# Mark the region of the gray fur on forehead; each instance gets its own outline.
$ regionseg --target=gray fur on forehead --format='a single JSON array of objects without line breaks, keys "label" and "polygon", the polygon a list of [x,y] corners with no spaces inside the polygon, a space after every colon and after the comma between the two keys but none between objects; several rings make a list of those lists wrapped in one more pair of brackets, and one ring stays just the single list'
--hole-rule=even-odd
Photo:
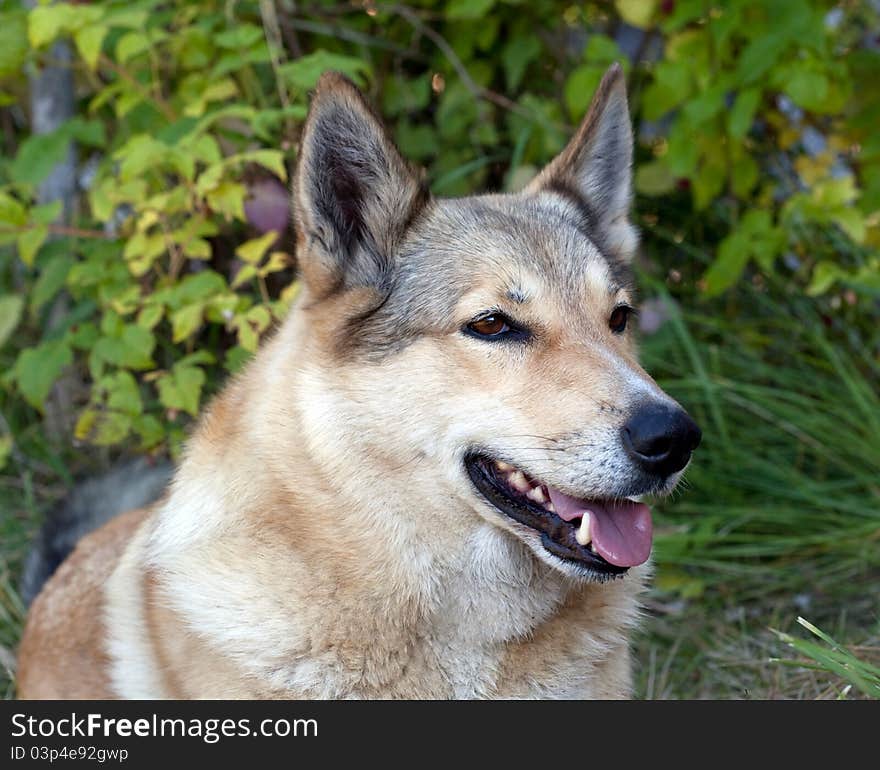
[{"label": "gray fur on forehead", "polygon": [[406,236],[393,259],[389,279],[374,307],[350,321],[343,338],[346,349],[377,359],[401,349],[422,333],[451,333],[461,321],[454,312],[462,296],[488,277],[499,277],[498,291],[518,288],[500,283],[515,276],[519,269],[524,267],[563,301],[577,302],[582,295],[582,276],[590,262],[604,262],[609,269],[609,288],[631,286],[632,278],[629,266],[605,255],[587,233],[586,224],[576,207],[553,191],[532,195],[491,195],[469,198],[432,201]]},{"label": "gray fur on forehead", "polygon": [[536,195],[493,195],[437,202],[432,211],[406,239],[395,263],[400,279],[405,282],[426,280],[443,285],[450,284],[460,287],[459,296],[490,273],[509,275],[522,268],[535,275],[551,290],[563,297],[569,293],[581,294],[583,276],[589,264],[599,262],[608,267],[611,282],[621,288],[632,285],[632,276],[628,266],[605,254],[591,234],[577,207],[551,191]]}]

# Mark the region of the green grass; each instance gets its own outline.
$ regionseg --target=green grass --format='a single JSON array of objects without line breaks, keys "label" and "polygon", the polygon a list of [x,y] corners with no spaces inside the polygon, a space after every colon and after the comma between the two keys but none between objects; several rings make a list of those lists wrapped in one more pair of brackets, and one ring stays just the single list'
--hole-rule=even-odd
[{"label": "green grass", "polygon": [[841,692],[844,696],[853,686],[868,698],[876,699],[880,698],[880,667],[859,658],[824,632],[802,617],[797,617],[798,623],[809,631],[823,643],[801,639],[780,631],[776,632],[780,639],[805,657],[815,662],[812,666],[801,661],[780,659],[779,662],[789,665],[800,666],[826,672],[832,672],[850,684]]},{"label": "green grass", "polygon": [[20,636],[24,618],[24,609],[17,590],[21,564],[30,537],[35,529],[30,522],[37,520],[35,509],[27,507],[26,496],[18,486],[10,483],[12,479],[6,474],[0,478],[0,697],[11,697],[16,645]]},{"label": "green grass", "polygon": [[13,451],[0,471],[0,697],[13,698],[15,655],[24,622],[25,612],[18,590],[22,565],[30,543],[48,507],[63,495],[72,473],[86,468],[84,455],[62,442],[53,442],[47,438],[41,424],[34,419],[34,412],[24,407],[14,410],[5,405],[6,411],[0,413],[4,427],[11,423],[16,440]]},{"label": "green grass", "polygon": [[[658,508],[655,555],[658,571],[650,603],[655,614],[640,642],[642,692],[651,697],[836,697],[856,682],[843,676],[843,663],[830,655],[815,657],[816,648],[798,638],[797,616],[808,614],[819,623],[837,624],[842,638],[859,646],[860,655],[876,661],[880,655],[880,406],[878,364],[869,351],[877,348],[876,332],[866,340],[842,338],[855,331],[828,325],[808,301],[794,301],[784,306],[757,291],[749,293],[749,314],[740,313],[734,325],[715,313],[677,315],[643,346],[646,366],[667,390],[684,404],[704,428],[704,441],[696,454],[683,490]],[[877,697],[876,691],[855,686],[852,696]],[[789,643],[802,659],[780,662],[790,656]],[[833,654],[846,655],[841,645]]]},{"label": "green grass", "polygon": [[[880,366],[871,352],[878,349],[878,333],[825,322],[811,302],[796,300],[783,304],[759,292],[748,292],[746,312],[738,311],[735,322],[726,321],[716,307],[674,318],[642,344],[645,367],[696,417],[705,436],[680,491],[656,507],[656,578],[646,603],[646,620],[635,640],[638,696],[649,698],[879,698],[880,686]],[[43,512],[63,492],[72,472],[83,468],[83,457],[46,440],[37,422],[17,416],[16,451],[0,474],[0,694],[11,697],[14,654],[24,616],[16,588],[23,555]]]}]

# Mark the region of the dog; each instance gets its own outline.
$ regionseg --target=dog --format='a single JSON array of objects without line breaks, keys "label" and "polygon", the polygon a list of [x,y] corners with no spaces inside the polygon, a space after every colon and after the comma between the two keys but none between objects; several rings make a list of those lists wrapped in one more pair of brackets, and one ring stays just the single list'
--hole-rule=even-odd
[{"label": "dog", "polygon": [[194,431],[168,491],[155,505],[121,514],[81,541],[32,603],[20,648],[18,686],[22,698],[328,699],[619,698],[632,697],[630,636],[640,617],[639,599],[650,573],[652,521],[642,496],[667,494],[676,486],[701,438],[697,424],[639,365],[630,320],[635,303],[632,264],[638,238],[630,219],[633,140],[623,72],[616,64],[604,75],[585,118],[566,147],[519,193],[433,199],[419,173],[404,160],[362,93],[342,75],[325,72],[316,87],[302,136],[292,194],[302,289],[288,317],[247,366],[212,402]]}]

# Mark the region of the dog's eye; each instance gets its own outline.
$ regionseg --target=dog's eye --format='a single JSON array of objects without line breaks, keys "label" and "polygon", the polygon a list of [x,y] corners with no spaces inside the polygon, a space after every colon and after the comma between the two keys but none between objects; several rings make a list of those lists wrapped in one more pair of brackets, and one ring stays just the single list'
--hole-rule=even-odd
[{"label": "dog's eye", "polygon": [[503,314],[497,312],[493,312],[478,318],[468,323],[464,329],[469,335],[488,340],[495,340],[524,339],[528,337],[528,332],[517,325]]},{"label": "dog's eye", "polygon": [[506,317],[500,314],[492,314],[469,323],[467,327],[469,330],[482,337],[497,337],[510,331],[511,328]]},{"label": "dog's eye", "polygon": [[612,312],[609,319],[609,327],[613,333],[620,334],[625,331],[629,317],[634,309],[626,305],[618,305]]}]

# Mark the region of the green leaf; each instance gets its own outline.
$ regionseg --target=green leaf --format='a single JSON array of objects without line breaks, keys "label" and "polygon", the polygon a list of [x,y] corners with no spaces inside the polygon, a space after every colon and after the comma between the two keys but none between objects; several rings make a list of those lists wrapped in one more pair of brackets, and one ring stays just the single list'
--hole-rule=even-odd
[{"label": "green leaf", "polygon": [[216,360],[213,354],[206,350],[202,349],[189,354],[180,359],[176,365],[181,366],[195,366],[201,364],[213,364]]},{"label": "green leaf", "polygon": [[284,160],[284,154],[280,151],[264,149],[251,151],[234,156],[236,160],[255,163],[271,171],[283,181],[287,181],[287,171]]},{"label": "green leaf", "polygon": [[110,446],[120,443],[129,434],[131,427],[131,417],[120,412],[99,410],[89,406],[80,416],[74,429],[74,435],[80,441],[86,441],[99,446]]},{"label": "green leaf", "polygon": [[78,116],[73,118],[65,124],[64,130],[74,139],[78,142],[95,148],[104,149],[107,142],[104,123],[99,119],[88,120]]},{"label": "green leaf", "polygon": [[710,296],[716,296],[734,284],[742,273],[750,257],[750,251],[746,236],[738,231],[735,231],[720,244],[716,258],[704,275],[705,285],[705,295]]},{"label": "green leaf", "polygon": [[140,30],[125,33],[117,40],[115,57],[118,64],[124,64],[136,56],[147,51],[152,47],[153,43],[152,39]]},{"label": "green leaf", "polygon": [[714,118],[724,108],[725,89],[722,83],[711,87],[699,95],[689,99],[683,109],[683,113],[692,127],[698,126]]},{"label": "green leaf", "polygon": [[9,168],[9,173],[12,181],[21,184],[37,185],[47,177],[54,167],[65,160],[70,148],[70,136],[67,130],[62,128],[47,134],[31,135],[21,143],[15,158]]},{"label": "green leaf", "polygon": [[706,208],[722,190],[726,176],[726,166],[723,154],[714,152],[703,158],[696,174],[692,178],[692,189],[695,209],[702,210]]},{"label": "green leaf", "polygon": [[501,60],[504,71],[508,91],[515,91],[519,86],[529,64],[538,58],[541,52],[541,45],[537,37],[533,36],[526,37],[512,37],[502,51]]},{"label": "green leaf", "polygon": [[635,176],[635,187],[638,192],[651,196],[663,195],[674,189],[676,182],[676,178],[665,163],[661,159],[638,166]]},{"label": "green leaf", "polygon": [[6,465],[13,448],[13,438],[10,434],[5,434],[0,437],[0,470],[2,470]]},{"label": "green leaf", "polygon": [[203,270],[194,275],[188,275],[169,291],[167,298],[167,304],[172,308],[177,309],[191,303],[202,300],[206,301],[217,294],[223,293],[226,288],[226,281],[221,275],[211,270]]},{"label": "green leaf", "polygon": [[751,127],[761,98],[762,92],[758,86],[740,91],[728,116],[728,132],[732,138],[740,139],[746,135]]},{"label": "green leaf", "polygon": [[812,191],[812,197],[816,204],[822,208],[829,209],[835,209],[851,203],[857,198],[858,192],[854,178],[851,174],[841,177],[827,180],[815,185]]},{"label": "green leaf", "polygon": [[64,339],[45,342],[24,350],[19,355],[14,367],[14,376],[20,392],[30,404],[41,411],[52,386],[66,367],[72,363],[73,357],[70,347]]},{"label": "green leaf", "polygon": [[692,70],[688,63],[673,61],[660,61],[654,69],[652,83],[646,88],[643,98],[643,108],[645,117],[650,120],[657,120],[673,109],[683,104],[692,92],[694,85],[694,78]]},{"label": "green leaf", "polygon": [[166,408],[185,411],[193,416],[197,416],[201,394],[201,390],[206,378],[203,369],[192,366],[182,366],[178,364],[173,367],[171,372],[157,380],[160,401]]},{"label": "green leaf", "polygon": [[264,40],[264,33],[262,28],[254,24],[246,23],[238,23],[232,28],[224,31],[214,37],[214,42],[221,47],[236,50],[240,50],[252,47],[254,45]]},{"label": "green leaf", "polygon": [[846,277],[846,273],[837,265],[829,261],[821,261],[814,267],[810,282],[806,289],[806,293],[810,296],[817,296],[825,293],[834,283]]},{"label": "green leaf", "polygon": [[175,344],[186,339],[196,332],[203,322],[204,310],[204,303],[199,302],[185,306],[171,314],[171,319],[173,336],[172,340]]},{"label": "green leaf", "polygon": [[321,75],[326,71],[331,70],[339,71],[348,76],[362,87],[366,85],[366,76],[370,74],[370,65],[361,59],[320,49],[283,65],[279,69],[279,77],[289,86],[304,92],[313,89]]},{"label": "green leaf", "polygon": [[14,228],[22,227],[27,221],[27,214],[23,205],[16,199],[6,193],[0,192],[0,224]]},{"label": "green leaf", "polygon": [[407,158],[423,161],[437,153],[437,134],[432,126],[423,124],[415,125],[407,120],[402,120],[398,124],[395,131],[395,137],[401,150]]},{"label": "green leaf", "polygon": [[263,236],[250,240],[240,245],[235,252],[241,259],[247,263],[254,265],[260,262],[268,249],[278,240],[278,234],[275,230],[266,232]]},{"label": "green leaf", "polygon": [[97,66],[98,59],[100,55],[103,43],[108,31],[107,27],[102,25],[88,25],[82,27],[74,33],[74,41],[81,56],[89,68],[94,71]]},{"label": "green leaf", "polygon": [[63,208],[63,203],[59,199],[48,203],[34,206],[30,210],[30,218],[34,223],[47,225],[53,223],[59,218]]},{"label": "green leaf", "polygon": [[88,351],[91,350],[99,338],[99,333],[97,328],[92,322],[80,323],[72,330],[68,334],[68,339],[72,347],[78,350]]},{"label": "green leaf", "polygon": [[865,239],[867,231],[867,227],[864,216],[857,208],[842,208],[832,213],[831,220],[841,227],[852,240],[857,243],[863,243]]},{"label": "green leaf", "polygon": [[248,361],[253,357],[253,353],[237,345],[226,351],[224,363],[224,367],[228,372],[233,374],[239,371],[244,365]]},{"label": "green leaf", "polygon": [[51,42],[59,36],[74,27],[77,15],[74,7],[65,3],[55,3],[50,5],[38,6],[31,11],[28,18],[28,37],[32,47],[38,48]]},{"label": "green leaf", "polygon": [[788,68],[784,82],[783,91],[791,98],[793,102],[804,109],[819,113],[827,112],[831,87],[830,81],[823,73],[802,67]]},{"label": "green leaf", "polygon": [[141,309],[137,316],[136,323],[140,326],[146,329],[152,329],[160,322],[164,315],[164,307],[159,303],[147,305]]},{"label": "green leaf", "polygon": [[450,0],[446,7],[446,17],[451,20],[460,20],[479,19],[485,17],[495,4],[495,0]]},{"label": "green leaf", "polygon": [[24,306],[24,299],[16,295],[0,295],[0,349],[4,345],[16,328],[20,320]]},{"label": "green leaf", "polygon": [[219,101],[230,100],[238,95],[238,88],[235,82],[230,78],[225,78],[218,81],[214,82],[199,90],[198,98],[192,102],[188,104],[184,110],[185,115],[193,117],[201,117],[205,112],[209,103]]},{"label": "green leaf", "polygon": [[130,416],[136,416],[141,414],[143,410],[143,404],[137,382],[130,372],[120,371],[103,379],[100,384],[107,393],[107,399],[106,404],[108,408]]},{"label": "green leaf", "polygon": [[564,90],[565,102],[570,116],[574,119],[579,119],[585,112],[604,73],[604,66],[588,64],[579,66],[571,72],[566,81]]},{"label": "green leaf", "polygon": [[141,370],[150,369],[155,365],[152,356],[156,341],[151,331],[136,324],[125,324],[114,314],[106,313],[102,321],[103,336],[96,341],[90,352],[90,366],[94,377],[100,372],[102,362],[128,369]]},{"label": "green leaf", "polygon": [[617,62],[621,62],[625,71],[629,70],[629,62],[626,55],[612,38],[606,35],[597,33],[593,33],[589,37],[584,50],[584,56],[589,62],[601,64],[607,66]]},{"label": "green leaf", "polygon": [[615,0],[615,7],[622,19],[629,24],[640,29],[646,29],[650,27],[654,18],[659,0]]},{"label": "green leaf", "polygon": [[134,136],[114,154],[114,158],[120,161],[119,175],[121,180],[125,181],[141,175],[146,171],[153,170],[167,159],[170,150],[166,145],[147,134],[139,134]]},{"label": "green leaf", "polygon": [[253,265],[249,264],[245,264],[240,269],[229,286],[233,289],[237,289],[248,281],[256,277],[259,273],[258,269]]},{"label": "green leaf", "polygon": [[132,428],[141,440],[140,449],[145,450],[149,450],[155,447],[163,441],[165,437],[165,430],[161,422],[155,417],[151,415],[142,415],[132,420]]},{"label": "green leaf", "polygon": [[744,153],[743,155],[736,159],[731,170],[731,180],[734,193],[742,199],[747,199],[751,191],[758,182],[760,175],[760,170],[757,163],[753,157]]},{"label": "green leaf", "polygon": [[0,77],[7,77],[16,73],[24,63],[28,53],[27,22],[25,13],[21,11],[4,13],[0,27]]},{"label": "green leaf", "polygon": [[431,93],[430,76],[422,75],[414,78],[396,77],[387,80],[384,85],[382,97],[382,114],[388,117],[396,116],[402,113],[413,113],[425,108],[430,103]]},{"label": "green leaf", "polygon": [[44,225],[37,225],[26,230],[18,236],[17,241],[19,256],[23,263],[29,266],[33,265],[36,255],[48,236],[48,227]]},{"label": "green leaf", "polygon": [[38,311],[41,307],[54,298],[58,291],[63,287],[74,261],[68,254],[61,254],[53,257],[40,269],[39,275],[30,294],[30,307],[32,312]]},{"label": "green leaf", "polygon": [[236,219],[240,221],[245,221],[246,217],[244,209],[244,202],[247,195],[247,191],[244,185],[236,182],[224,181],[208,192],[205,197],[208,204],[213,210],[223,215],[227,220]]},{"label": "green leaf", "polygon": [[736,72],[737,81],[746,84],[750,84],[756,81],[766,73],[776,62],[788,46],[789,41],[786,32],[777,30],[764,35],[757,36],[745,49],[739,59]]}]

